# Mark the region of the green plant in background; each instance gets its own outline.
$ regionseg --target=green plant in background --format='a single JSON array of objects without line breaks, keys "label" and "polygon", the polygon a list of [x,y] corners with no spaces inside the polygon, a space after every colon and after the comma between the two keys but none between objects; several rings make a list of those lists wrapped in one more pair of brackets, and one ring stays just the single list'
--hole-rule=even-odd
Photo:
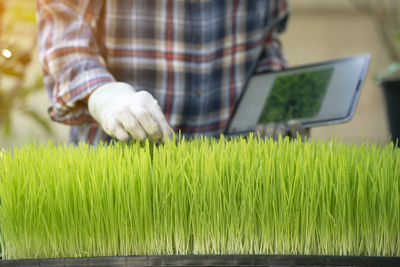
[{"label": "green plant in background", "polygon": [[101,145],[95,148],[82,144],[78,146],[28,145],[11,151],[3,150],[0,155],[0,212],[1,244],[5,259],[131,255],[198,254],[299,254],[400,256],[400,151],[391,144],[379,145],[366,143],[359,146],[344,144],[337,140],[307,142],[283,140],[276,141],[250,138],[181,140],[160,146],[118,143],[112,146]]},{"label": "green plant in background", "polygon": [[326,90],[333,72],[333,68],[322,70],[320,70],[304,74],[292,74],[276,78],[273,85],[258,122],[260,124],[279,121],[289,121],[290,119],[303,118],[310,118],[318,114],[320,108],[326,92]]},{"label": "green plant in background", "polygon": [[368,14],[374,21],[377,29],[377,33],[380,35],[382,44],[384,44],[386,54],[389,56],[392,63],[386,68],[378,73],[375,78],[382,89],[384,98],[385,99],[387,119],[390,132],[390,138],[400,146],[400,108],[399,104],[400,100],[400,33],[400,5],[398,0],[355,0],[350,2],[359,10],[365,14]]},{"label": "green plant in background", "polygon": [[35,52],[36,42],[35,31],[36,33],[35,6],[35,1],[18,0],[8,1],[0,1],[0,127],[3,133],[7,135],[11,133],[12,117],[13,112],[17,110],[37,123],[47,132],[51,132],[47,119],[43,117],[34,109],[28,103],[28,98],[37,92],[44,90],[41,75],[32,81],[27,81],[28,69],[32,61]]}]

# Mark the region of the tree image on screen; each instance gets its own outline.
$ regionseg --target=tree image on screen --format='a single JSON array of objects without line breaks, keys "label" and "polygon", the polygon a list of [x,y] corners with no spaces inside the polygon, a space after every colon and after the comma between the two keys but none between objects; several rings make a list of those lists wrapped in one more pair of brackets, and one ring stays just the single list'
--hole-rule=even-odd
[{"label": "tree image on screen", "polygon": [[283,121],[299,118],[310,118],[318,114],[330,80],[333,72],[333,68],[320,70],[306,73],[283,76],[276,78],[272,87],[269,97],[264,105],[263,110],[259,118],[258,123],[261,124],[270,122]]}]

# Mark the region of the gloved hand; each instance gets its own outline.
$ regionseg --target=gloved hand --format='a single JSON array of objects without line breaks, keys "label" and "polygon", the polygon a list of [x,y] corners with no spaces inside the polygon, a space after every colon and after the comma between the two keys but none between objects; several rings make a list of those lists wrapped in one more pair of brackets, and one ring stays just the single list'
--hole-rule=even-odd
[{"label": "gloved hand", "polygon": [[292,139],[296,138],[298,133],[302,140],[310,137],[310,132],[309,128],[304,128],[300,122],[295,120],[291,120],[286,123],[272,123],[257,125],[256,130],[261,137],[269,137],[277,141],[281,135],[283,139],[286,136]]},{"label": "gloved hand", "polygon": [[137,140],[142,141],[148,138],[151,141],[158,141],[165,142],[168,138],[172,138],[173,134],[173,130],[168,124],[156,99],[149,93],[145,91],[141,91],[137,92],[132,86],[126,83],[118,82],[113,82],[104,85],[95,90],[90,96],[88,100],[88,108],[90,113],[96,121],[100,123],[106,133],[122,141],[128,140],[129,136]]}]

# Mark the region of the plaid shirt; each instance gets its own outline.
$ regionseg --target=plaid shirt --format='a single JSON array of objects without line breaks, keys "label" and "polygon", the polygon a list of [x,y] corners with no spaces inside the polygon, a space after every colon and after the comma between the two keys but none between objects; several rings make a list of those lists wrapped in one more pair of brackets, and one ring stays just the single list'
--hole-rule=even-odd
[{"label": "plaid shirt", "polygon": [[283,69],[286,65],[278,37],[285,27],[288,16],[288,0],[120,0],[38,0],[38,37],[39,57],[43,67],[45,84],[51,104],[49,108],[51,120],[72,125],[71,138],[73,142],[82,141],[96,143],[107,138],[103,131],[90,115],[84,101],[91,92],[103,84],[115,81],[127,82],[139,90],[147,90],[157,99],[168,121],[173,128],[189,136],[201,134],[211,136],[220,134],[226,126],[237,99],[253,71]]}]

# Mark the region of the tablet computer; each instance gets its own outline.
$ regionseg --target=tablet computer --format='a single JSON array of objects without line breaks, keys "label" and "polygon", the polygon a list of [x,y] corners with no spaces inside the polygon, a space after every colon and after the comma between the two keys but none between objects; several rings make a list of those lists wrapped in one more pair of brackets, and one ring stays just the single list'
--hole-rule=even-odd
[{"label": "tablet computer", "polygon": [[312,127],[347,122],[353,115],[362,85],[370,62],[370,55],[362,54],[309,65],[296,67],[274,72],[256,73],[250,78],[237,103],[225,131],[225,135],[233,135],[244,134],[255,131],[257,125],[273,122],[286,122],[290,120],[297,120],[306,127]]}]

